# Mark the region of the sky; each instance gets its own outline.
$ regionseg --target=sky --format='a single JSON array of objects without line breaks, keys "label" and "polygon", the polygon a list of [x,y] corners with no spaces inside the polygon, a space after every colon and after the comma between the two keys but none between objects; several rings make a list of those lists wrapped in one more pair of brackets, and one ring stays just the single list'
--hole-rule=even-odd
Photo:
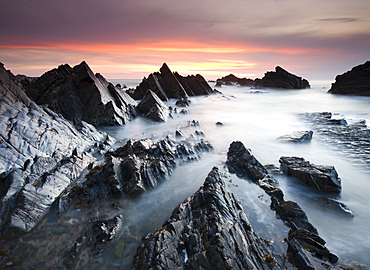
[{"label": "sky", "polygon": [[73,66],[83,61],[87,62],[94,72],[100,73],[108,79],[140,79],[151,73],[159,70],[163,62],[167,63],[172,71],[176,71],[183,75],[200,74],[210,80],[232,73],[240,77],[262,77],[266,71],[273,70],[278,65],[293,73],[310,80],[334,80],[336,75],[341,74],[355,66],[370,60],[370,0],[188,0],[184,1],[170,0],[0,0],[0,61],[15,74],[24,74],[30,76],[40,76],[45,72],[66,63]]}]

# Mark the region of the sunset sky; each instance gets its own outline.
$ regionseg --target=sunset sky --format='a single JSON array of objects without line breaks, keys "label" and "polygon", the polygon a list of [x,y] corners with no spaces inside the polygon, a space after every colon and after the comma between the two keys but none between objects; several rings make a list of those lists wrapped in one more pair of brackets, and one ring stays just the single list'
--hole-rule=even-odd
[{"label": "sunset sky", "polygon": [[167,63],[171,69],[183,75],[200,73],[208,79],[214,79],[231,73],[243,77],[262,77],[265,72],[279,65],[292,72],[307,79],[323,79],[334,80],[335,76],[344,72],[370,59],[370,0],[188,0],[184,1],[168,0],[0,0],[0,61],[15,74],[25,74],[31,76],[38,76],[59,65],[67,63],[73,66],[85,60],[95,72],[99,72],[109,79],[139,79],[159,69],[163,62]]}]

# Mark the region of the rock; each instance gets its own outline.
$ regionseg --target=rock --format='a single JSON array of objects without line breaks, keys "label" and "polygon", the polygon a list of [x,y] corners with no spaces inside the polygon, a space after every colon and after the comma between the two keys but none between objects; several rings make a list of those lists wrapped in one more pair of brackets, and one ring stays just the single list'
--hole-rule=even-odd
[{"label": "rock", "polygon": [[223,123],[221,122],[216,122],[216,125],[219,126],[223,126]]},{"label": "rock", "polygon": [[354,217],[354,215],[353,213],[346,204],[335,199],[326,197],[321,197],[317,199],[319,202],[324,208],[332,210],[340,214],[344,215],[348,217]]},{"label": "rock", "polygon": [[326,265],[330,268],[337,262],[338,258],[325,247],[325,241],[319,236],[316,228],[309,222],[306,214],[298,204],[294,202],[284,200],[284,195],[281,189],[277,187],[278,183],[267,171],[265,167],[250,153],[241,142],[233,142],[230,146],[227,155],[227,164],[229,171],[238,173],[242,176],[246,176],[250,179],[258,184],[271,198],[271,209],[276,211],[277,216],[284,221],[285,225],[291,228],[287,239],[288,245],[288,251],[289,261],[293,263],[298,269],[322,269],[322,265]]},{"label": "rock", "polygon": [[216,85],[214,86],[220,87],[223,85],[231,85],[248,86],[254,86],[255,84],[254,80],[245,78],[239,78],[232,74],[226,76],[216,80]]},{"label": "rock", "polygon": [[186,97],[184,98],[182,98],[177,101],[176,101],[175,105],[179,107],[185,107],[190,106],[191,102],[191,100],[190,100]]},{"label": "rock", "polygon": [[304,158],[298,157],[281,157],[279,160],[281,169],[285,175],[291,176],[299,181],[315,188],[322,192],[339,193],[341,192],[341,181],[334,167],[335,166],[330,166],[316,165],[304,160]]},{"label": "rock", "polygon": [[135,255],[133,269],[284,269],[275,256],[270,246],[253,231],[236,196],[226,189],[223,173],[219,168],[213,168],[206,179],[203,186],[174,210],[169,220],[165,223],[157,231],[146,236],[143,243],[138,249]]},{"label": "rock", "polygon": [[282,142],[288,142],[299,143],[303,143],[310,142],[312,139],[313,131],[311,130],[307,131],[297,131],[290,134],[285,135],[278,138],[276,139]]},{"label": "rock", "polygon": [[173,73],[169,68],[165,62],[160,69],[160,72],[156,72],[149,75],[148,78],[144,78],[142,82],[135,89],[128,92],[135,100],[141,100],[149,89],[153,91],[162,101],[166,101],[170,98],[174,98],[178,99],[185,98],[189,96],[207,95],[215,92],[201,75],[191,76],[184,77],[175,72]]},{"label": "rock", "polygon": [[335,81],[332,85],[328,92],[334,94],[350,95],[365,96],[370,96],[370,61],[365,62],[365,63],[352,68],[351,70],[344,73],[340,75],[336,76]]},{"label": "rock", "polygon": [[0,129],[1,135],[0,150],[0,229],[2,233],[14,231],[20,231],[27,232],[33,229],[48,211],[51,205],[56,199],[67,187],[73,181],[77,178],[85,167],[94,160],[93,156],[87,152],[94,144],[104,140],[105,136],[97,131],[94,127],[84,122],[76,126],[47,108],[43,109],[31,100],[26,94],[21,84],[16,81],[13,74],[0,65],[0,91],[1,95],[0,104]]},{"label": "rock", "polygon": [[252,155],[251,151],[246,148],[245,147],[242,142],[238,141],[236,142],[232,142],[228,150],[227,159],[226,163],[230,172],[233,173],[250,178],[252,181],[257,182],[262,179],[266,177],[268,173],[265,167]]},{"label": "rock", "polygon": [[167,119],[169,115],[169,109],[154,92],[149,89],[145,94],[143,98],[137,107],[138,111],[142,113],[145,117],[153,120],[158,122],[163,121],[163,122],[167,121]]},{"label": "rock", "polygon": [[310,86],[307,80],[290,73],[282,68],[278,66],[275,68],[275,72],[272,71],[265,73],[264,77],[260,80],[256,80],[256,86],[259,87],[271,88],[292,89],[303,89],[310,88]]},{"label": "rock", "polygon": [[138,104],[126,93],[115,88],[112,84],[107,82],[103,76],[99,74],[94,75],[92,71],[85,61],[72,68],[67,64],[62,65],[57,68],[47,72],[26,87],[26,92],[29,97],[39,105],[46,106],[58,114],[60,114],[67,119],[77,123],[84,121],[96,126],[107,125],[125,124],[136,116],[135,106]]}]

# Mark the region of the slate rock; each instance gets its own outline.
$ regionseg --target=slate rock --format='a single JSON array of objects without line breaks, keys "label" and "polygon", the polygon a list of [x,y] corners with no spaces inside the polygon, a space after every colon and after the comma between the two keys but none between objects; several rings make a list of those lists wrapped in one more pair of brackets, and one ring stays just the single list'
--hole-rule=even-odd
[{"label": "slate rock", "polygon": [[144,117],[151,119],[158,122],[166,122],[169,115],[169,109],[155,93],[149,89],[145,94],[143,98],[137,107],[138,111],[144,115]]},{"label": "slate rock", "polygon": [[254,86],[255,84],[254,80],[245,78],[239,78],[234,75],[234,74],[230,74],[226,76],[218,79],[216,81],[216,85],[214,86],[220,87],[223,85],[231,85],[248,86]]},{"label": "slate rock", "polygon": [[328,92],[328,93],[346,95],[370,96],[370,61],[366,61],[365,63],[354,67],[350,70],[340,75],[336,76],[335,81],[332,85]]},{"label": "slate rock", "polygon": [[297,131],[290,134],[285,135],[277,138],[280,142],[287,142],[300,143],[304,143],[312,141],[313,131],[311,130],[308,131]]},{"label": "slate rock", "polygon": [[125,92],[115,87],[110,83],[100,74],[94,74],[85,61],[84,61],[72,68],[67,63],[45,73],[26,87],[26,92],[29,97],[39,105],[46,106],[58,114],[64,115],[63,117],[76,123],[83,121],[87,122],[96,126],[107,125],[125,124],[136,116],[135,106],[138,104]]},{"label": "slate rock", "polygon": [[341,181],[339,177],[337,172],[333,166],[316,165],[311,163],[303,158],[299,157],[280,157],[279,161],[281,169],[283,173],[296,179],[303,183],[313,187],[322,192],[339,193],[341,192]]},{"label": "slate rock", "polygon": [[236,196],[227,190],[222,170],[215,167],[209,174],[201,188],[176,208],[174,210],[171,217],[157,231],[146,236],[143,243],[136,252],[132,269],[284,269],[282,265],[275,259],[275,255],[269,245],[254,232]]}]

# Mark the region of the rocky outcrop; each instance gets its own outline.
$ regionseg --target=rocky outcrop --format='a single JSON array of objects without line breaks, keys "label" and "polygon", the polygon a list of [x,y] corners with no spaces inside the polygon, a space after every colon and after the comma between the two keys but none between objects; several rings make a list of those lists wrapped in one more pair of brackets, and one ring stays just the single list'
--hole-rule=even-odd
[{"label": "rocky outcrop", "polygon": [[96,126],[107,125],[121,125],[126,123],[136,116],[135,106],[136,102],[125,92],[115,87],[99,74],[94,75],[92,71],[85,61],[72,68],[67,64],[62,65],[57,68],[47,72],[37,79],[26,86],[26,92],[29,97],[39,105],[46,106],[58,114],[64,115],[63,117],[76,123],[83,121],[87,122]]},{"label": "rocky outcrop", "polygon": [[230,74],[226,76],[218,79],[216,81],[216,85],[214,86],[220,87],[223,85],[230,85],[249,86],[254,86],[255,84],[254,80],[245,78],[239,78],[232,74]]},{"label": "rocky outcrop", "polygon": [[165,62],[160,69],[160,72],[156,72],[149,75],[148,78],[144,78],[142,82],[134,89],[127,92],[136,100],[141,100],[149,89],[153,91],[162,101],[166,101],[170,98],[175,98],[180,99],[189,96],[207,95],[215,92],[214,91],[205,80],[201,75],[192,75],[184,77],[175,72],[173,73]]},{"label": "rocky outcrop", "polygon": [[303,183],[313,187],[323,192],[336,193],[341,193],[341,181],[336,170],[335,170],[334,166],[330,166],[318,165],[313,164],[301,157],[280,157],[279,161],[281,169],[283,173],[294,178]]},{"label": "rocky outcrop", "polygon": [[271,198],[271,208],[276,211],[279,218],[284,221],[286,225],[291,229],[286,239],[288,246],[287,253],[290,261],[299,269],[329,269],[338,261],[338,257],[331,253],[325,246],[325,241],[319,236],[315,227],[310,223],[306,214],[297,203],[290,201],[285,201],[283,192],[278,186],[277,181],[270,175],[266,169],[251,153],[241,142],[233,142],[230,146],[228,151],[226,163],[231,173],[236,173],[240,176],[246,177],[259,185]]},{"label": "rocky outcrop", "polygon": [[332,198],[325,197],[321,197],[317,199],[321,206],[322,206],[326,209],[331,210],[335,213],[348,217],[354,217],[354,215],[353,213],[347,205],[340,201]]},{"label": "rocky outcrop", "polygon": [[133,269],[284,269],[269,246],[253,230],[236,196],[226,189],[223,173],[219,168],[213,168],[206,179],[203,186],[174,210],[168,221],[161,226],[157,231],[146,236],[143,243],[137,250],[134,261]]},{"label": "rocky outcrop", "polygon": [[30,231],[46,213],[51,205],[70,183],[79,176],[83,169],[95,158],[89,152],[90,147],[104,139],[104,135],[96,131],[94,127],[84,122],[76,126],[48,109],[43,109],[28,98],[20,83],[18,83],[13,74],[0,65],[0,129],[1,135],[0,150],[0,224],[1,232],[12,230]]},{"label": "rocky outcrop", "polygon": [[274,71],[266,72],[263,78],[259,80],[256,80],[256,86],[260,87],[269,88],[293,89],[301,89],[310,88],[309,82],[307,80],[290,73],[284,69],[278,66],[277,66],[274,73]]},{"label": "rocky outcrop", "polygon": [[334,94],[350,95],[365,96],[370,96],[370,61],[368,61],[363,64],[359,65],[344,73],[340,75],[336,76],[335,81],[332,85],[328,92]]},{"label": "rocky outcrop", "polygon": [[278,137],[277,140],[284,143],[286,142],[299,143],[303,143],[310,142],[312,139],[313,131],[311,130],[307,131],[299,131],[293,132],[293,133]]},{"label": "rocky outcrop", "polygon": [[138,111],[143,114],[144,117],[151,119],[158,122],[163,121],[164,123],[167,119],[169,114],[169,109],[154,92],[149,89],[145,94],[143,98],[137,107]]}]

